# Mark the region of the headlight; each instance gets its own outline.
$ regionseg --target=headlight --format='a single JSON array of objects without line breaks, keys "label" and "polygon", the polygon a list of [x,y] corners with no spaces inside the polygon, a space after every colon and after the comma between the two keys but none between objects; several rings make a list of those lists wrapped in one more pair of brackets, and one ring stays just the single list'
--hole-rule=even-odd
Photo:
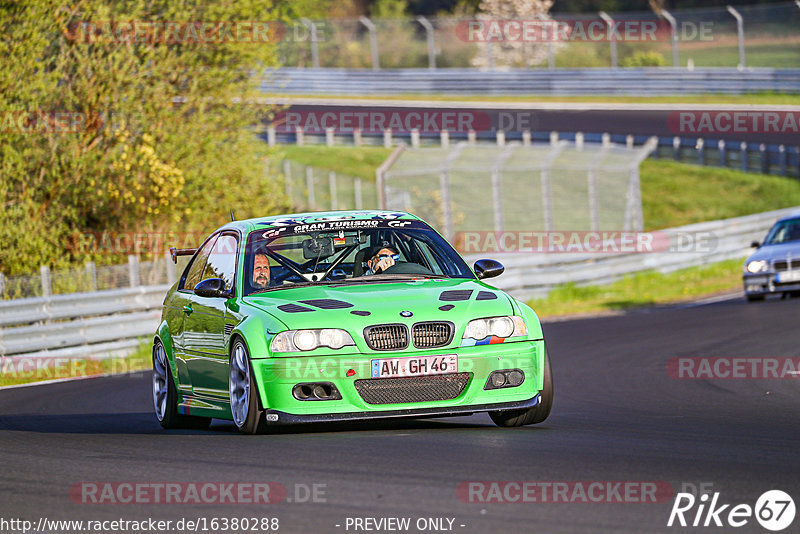
[{"label": "headlight", "polygon": [[336,350],[346,346],[354,346],[355,344],[352,338],[347,331],[340,329],[308,329],[306,330],[292,330],[281,332],[274,337],[271,344],[271,348],[272,352],[287,352],[308,351],[325,346]]},{"label": "headlight", "polygon": [[518,316],[504,316],[502,317],[496,317],[477,319],[473,320],[468,323],[463,336],[464,339],[470,339],[481,340],[487,337],[492,336],[500,338],[506,338],[527,335],[527,327],[523,319]]},{"label": "headlight", "polygon": [[755,260],[747,263],[746,270],[751,273],[756,273],[768,270],[768,262],[765,260]]}]

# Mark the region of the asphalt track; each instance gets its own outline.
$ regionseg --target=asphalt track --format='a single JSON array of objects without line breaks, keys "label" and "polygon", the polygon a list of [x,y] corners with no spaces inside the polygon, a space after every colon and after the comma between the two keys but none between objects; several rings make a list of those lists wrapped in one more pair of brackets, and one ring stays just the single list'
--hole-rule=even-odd
[{"label": "asphalt track", "polygon": [[[677,356],[798,357],[800,299],[774,300],[751,305],[737,299],[705,305],[633,312],[618,316],[547,323],[545,329],[555,377],[556,397],[552,415],[543,425],[513,429],[496,428],[485,414],[461,418],[296,428],[272,435],[240,436],[229,423],[216,422],[209,431],[162,431],[152,415],[148,375],[139,374],[0,391],[0,518],[124,519],[222,517],[279,517],[281,532],[345,532],[347,517],[412,517],[412,522],[421,517],[453,517],[455,532],[584,532],[731,531],[717,528],[666,528],[672,497],[657,503],[468,503],[458,499],[456,488],[465,481],[662,481],[678,492],[684,484],[711,484],[722,502],[754,504],[761,492],[776,488],[788,492],[800,505],[800,394],[796,380],[675,380],[666,373],[666,362]],[[79,504],[69,498],[69,488],[80,481],[157,482],[217,481],[280,482],[294,499],[295,485],[325,484],[317,503],[286,502],[266,505],[128,504]],[[767,532],[752,519],[737,532]],[[799,531],[799,516],[785,533]]]},{"label": "asphalt track", "polygon": [[[272,99],[266,101],[289,107],[284,111],[298,114],[297,124],[308,127],[309,115],[320,124],[343,124],[347,117],[356,113],[368,114],[368,117],[391,117],[393,113],[404,117],[413,112],[425,112],[432,114],[451,112],[467,117],[479,135],[492,134],[500,129],[509,132],[520,132],[527,129],[536,132],[560,131],[667,137],[678,136],[690,138],[697,137],[730,141],[740,142],[797,145],[800,141],[795,119],[788,128],[783,125],[787,114],[797,115],[800,111],[799,106],[717,104],[543,103],[423,101],[305,98],[300,97],[288,99]],[[717,127],[702,121],[712,119],[721,113],[725,117],[753,115],[733,128],[723,119]],[[776,112],[780,118],[781,128],[766,128],[763,124],[763,112]],[[285,114],[281,111],[275,119],[279,132],[295,134],[294,123],[284,125]],[[453,125],[455,134],[466,134]],[[367,118],[365,124],[370,124],[371,118]]]}]

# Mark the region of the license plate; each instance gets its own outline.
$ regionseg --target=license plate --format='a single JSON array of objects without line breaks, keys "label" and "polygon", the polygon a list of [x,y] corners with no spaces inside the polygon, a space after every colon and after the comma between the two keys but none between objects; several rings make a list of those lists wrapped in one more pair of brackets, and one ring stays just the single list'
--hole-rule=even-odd
[{"label": "license plate", "polygon": [[454,354],[452,355],[420,356],[411,357],[376,359],[371,360],[371,377],[376,378],[399,377],[407,377],[453,373],[458,372],[458,356]]},{"label": "license plate", "polygon": [[800,270],[794,270],[792,271],[788,271],[778,272],[776,276],[776,281],[780,283],[793,282],[800,280]]}]

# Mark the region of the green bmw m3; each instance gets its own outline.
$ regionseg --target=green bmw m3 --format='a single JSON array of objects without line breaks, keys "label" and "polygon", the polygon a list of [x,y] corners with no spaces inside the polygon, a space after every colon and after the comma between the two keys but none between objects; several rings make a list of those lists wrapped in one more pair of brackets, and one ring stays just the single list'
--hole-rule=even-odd
[{"label": "green bmw m3", "polygon": [[494,260],[477,260],[472,270],[442,236],[413,214],[387,211],[341,211],[268,217],[231,222],[214,231],[198,249],[171,250],[175,261],[178,254],[192,256],[179,280],[167,293],[153,347],[153,395],[156,417],[164,428],[207,428],[212,418],[231,420],[242,433],[261,433],[276,425],[405,417],[444,417],[486,412],[500,427],[542,423],[550,413],[553,399],[553,381],[540,323],[533,309],[482,281],[503,273],[503,266]]}]

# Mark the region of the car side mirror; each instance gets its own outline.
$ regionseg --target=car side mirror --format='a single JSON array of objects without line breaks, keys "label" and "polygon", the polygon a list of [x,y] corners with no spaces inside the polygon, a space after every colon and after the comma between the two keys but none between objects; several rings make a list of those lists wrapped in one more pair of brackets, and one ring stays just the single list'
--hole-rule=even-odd
[{"label": "car side mirror", "polygon": [[761,243],[757,241],[752,241],[750,245],[753,248],[759,248],[761,245]]},{"label": "car side mirror", "polygon": [[498,276],[504,272],[504,266],[498,261],[490,259],[481,259],[475,262],[473,269],[478,279],[483,279],[492,278]]},{"label": "car side mirror", "polygon": [[230,298],[230,293],[225,290],[225,282],[220,278],[208,278],[200,282],[195,286],[194,291],[195,294],[202,297],[215,298]]}]

